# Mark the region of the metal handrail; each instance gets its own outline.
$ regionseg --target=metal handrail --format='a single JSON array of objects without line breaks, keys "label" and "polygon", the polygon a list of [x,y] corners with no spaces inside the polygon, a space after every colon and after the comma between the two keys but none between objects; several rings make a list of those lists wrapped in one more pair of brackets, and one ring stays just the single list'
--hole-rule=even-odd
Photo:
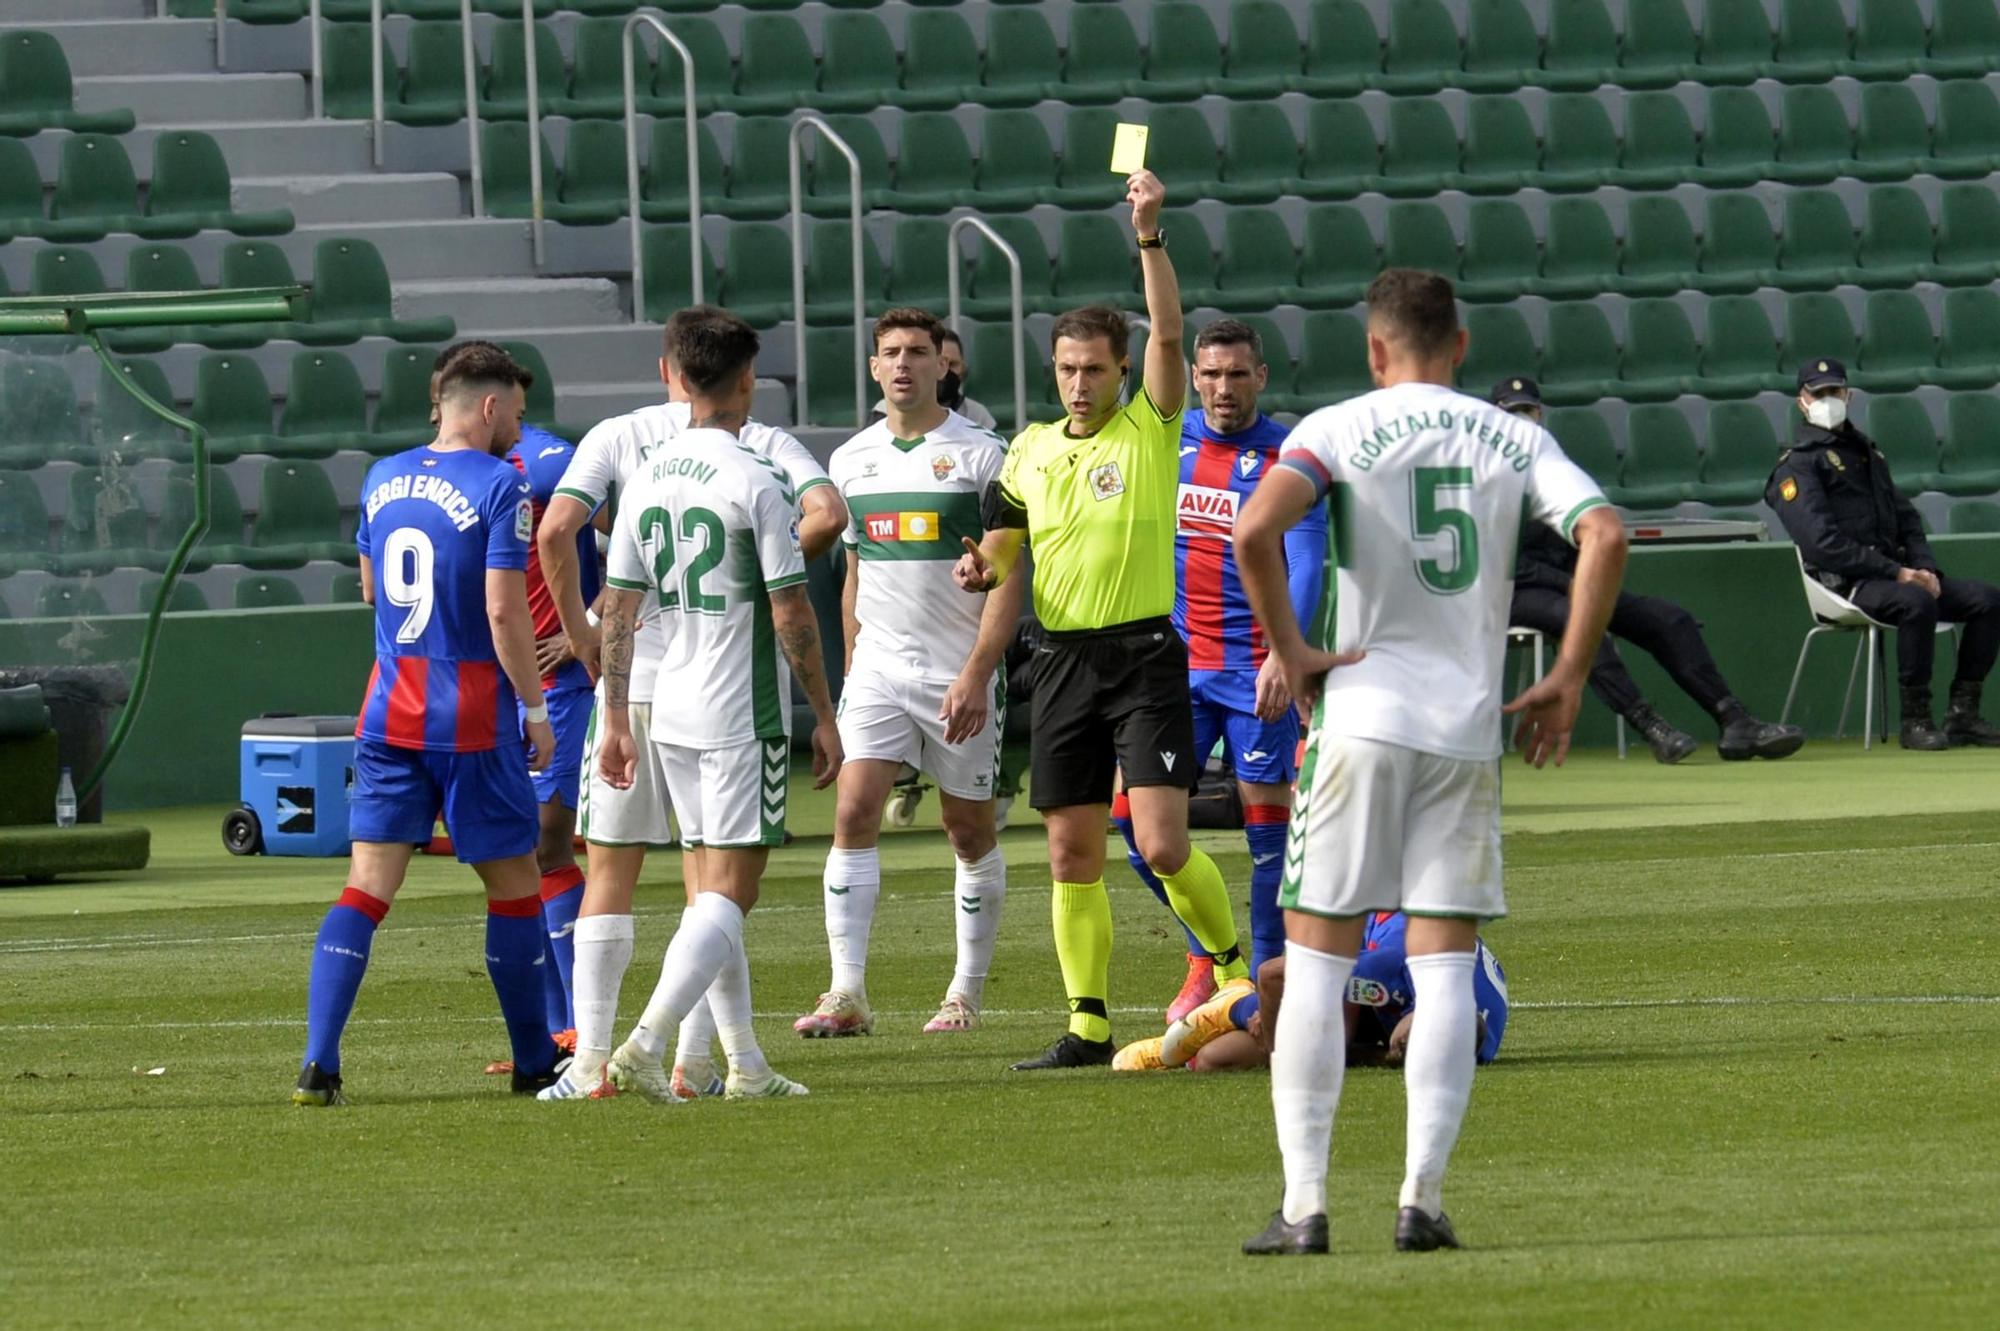
[{"label": "metal handrail", "polygon": [[313,120],[325,119],[324,98],[324,67],[321,0],[310,0],[308,16],[310,52],[311,103]]},{"label": "metal handrail", "polygon": [[372,137],[372,163],[378,169],[384,166],[385,102],[385,71],[382,58],[383,42],[383,0],[371,0],[370,25],[371,55]]},{"label": "metal handrail", "polygon": [[684,114],[688,184],[692,295],[696,304],[704,303],[703,262],[705,253],[700,229],[701,209],[700,176],[696,106],[695,63],[691,50],[657,15],[643,11],[634,14],[624,25],[622,57],[630,236],[631,242],[633,319],[636,324],[644,320],[645,288],[636,102],[636,73],[632,42],[638,25],[645,23],[679,54],[683,64]]},{"label": "metal handrail", "polygon": [[1002,253],[1010,267],[1010,296],[1014,373],[1015,429],[1025,429],[1027,425],[1024,340],[1025,330],[1022,265],[1017,251],[989,224],[977,216],[967,215],[954,220],[948,231],[948,321],[953,331],[963,337],[961,306],[961,276],[958,250],[960,234],[969,229],[977,231],[989,243]]},{"label": "metal handrail", "polygon": [[[226,27],[227,21],[226,0],[215,0],[215,31],[216,63],[218,71],[226,68]],[[166,13],[166,0],[161,0],[160,13],[163,18]]]},{"label": "metal handrail", "polygon": [[533,0],[522,0],[522,14],[529,144],[532,252],[534,265],[539,268],[545,264],[545,231],[538,78],[537,31],[533,9]]},{"label": "metal handrail", "polygon": [[480,136],[480,123],[477,104],[476,52],[473,34],[471,0],[460,0],[462,31],[462,50],[470,158],[470,185],[473,218],[486,216]]},{"label": "metal handrail", "polygon": [[856,428],[865,425],[867,413],[865,359],[866,325],[862,232],[862,171],[858,154],[821,115],[809,111],[797,113],[788,138],[788,165],[790,189],[796,369],[797,419],[806,423],[808,411],[807,325],[805,291],[805,252],[801,149],[805,131],[815,130],[846,158],[850,177],[851,270],[854,311],[854,383]]}]

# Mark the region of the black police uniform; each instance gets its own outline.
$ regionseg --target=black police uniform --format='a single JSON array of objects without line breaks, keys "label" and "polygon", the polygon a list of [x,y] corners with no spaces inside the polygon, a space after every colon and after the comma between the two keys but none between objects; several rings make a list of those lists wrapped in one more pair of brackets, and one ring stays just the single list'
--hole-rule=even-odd
[{"label": "black police uniform", "polygon": [[[1799,549],[1808,572],[1874,619],[1895,626],[1906,738],[1912,729],[1933,730],[1930,691],[1937,625],[1941,621],[1961,625],[1961,641],[1945,732],[1957,743],[2000,743],[2000,734],[1978,718],[1979,691],[2000,652],[2000,589],[1980,582],[1943,576],[1925,536],[1919,514],[1895,486],[1888,461],[1872,441],[1848,421],[1831,430],[1805,424],[1795,445],[1781,456],[1764,493]],[[1937,574],[1941,590],[1934,598],[1925,587],[1896,580],[1904,567]]]}]

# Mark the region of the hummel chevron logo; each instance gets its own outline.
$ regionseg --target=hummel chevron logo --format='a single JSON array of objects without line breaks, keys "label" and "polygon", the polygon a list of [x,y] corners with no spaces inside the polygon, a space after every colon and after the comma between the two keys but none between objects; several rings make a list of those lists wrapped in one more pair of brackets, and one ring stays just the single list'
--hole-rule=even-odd
[{"label": "hummel chevron logo", "polygon": [[848,886],[844,886],[828,884],[825,890],[831,895],[847,895],[852,889]]},{"label": "hummel chevron logo", "polygon": [[976,896],[960,896],[961,910],[967,914],[975,914],[981,911],[981,899]]},{"label": "hummel chevron logo", "polygon": [[1170,771],[1174,768],[1177,757],[1177,753],[1173,751],[1160,751],[1160,755],[1165,765]]}]

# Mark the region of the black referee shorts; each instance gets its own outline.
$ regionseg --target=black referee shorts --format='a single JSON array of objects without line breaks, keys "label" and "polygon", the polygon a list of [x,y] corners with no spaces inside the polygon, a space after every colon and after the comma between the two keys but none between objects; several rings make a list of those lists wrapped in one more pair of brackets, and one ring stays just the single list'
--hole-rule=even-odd
[{"label": "black referee shorts", "polygon": [[1193,750],[1193,726],[1186,647],[1168,618],[1161,617],[1092,630],[1048,631],[1035,652],[1030,803],[1036,809],[1111,802],[1116,772],[1122,767],[1126,786],[1190,786],[1202,763]]}]

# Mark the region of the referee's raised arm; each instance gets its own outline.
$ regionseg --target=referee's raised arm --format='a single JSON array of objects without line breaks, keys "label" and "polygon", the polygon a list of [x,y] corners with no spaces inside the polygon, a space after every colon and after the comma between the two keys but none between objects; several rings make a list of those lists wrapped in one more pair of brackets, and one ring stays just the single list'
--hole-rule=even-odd
[{"label": "referee's raised arm", "polygon": [[1128,200],[1132,205],[1150,329],[1144,367],[1144,390],[1162,416],[1170,418],[1180,411],[1185,397],[1187,380],[1186,359],[1183,350],[1183,314],[1178,282],[1159,223],[1165,188],[1153,173],[1143,169],[1128,177]]}]

